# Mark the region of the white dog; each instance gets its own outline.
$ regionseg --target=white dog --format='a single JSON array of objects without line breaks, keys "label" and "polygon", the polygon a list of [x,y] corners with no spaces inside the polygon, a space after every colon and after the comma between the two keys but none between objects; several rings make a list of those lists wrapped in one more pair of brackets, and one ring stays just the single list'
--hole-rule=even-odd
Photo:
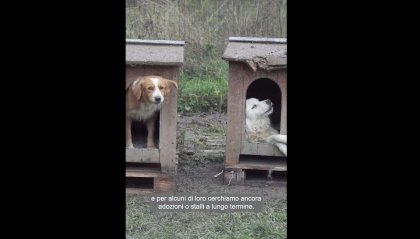
[{"label": "white dog", "polygon": [[273,103],[269,100],[260,101],[254,98],[250,98],[246,100],[246,135],[248,140],[253,141],[265,141],[273,144],[277,146],[282,153],[287,157],[287,135],[280,135],[276,129],[272,128],[269,116],[273,111]]}]

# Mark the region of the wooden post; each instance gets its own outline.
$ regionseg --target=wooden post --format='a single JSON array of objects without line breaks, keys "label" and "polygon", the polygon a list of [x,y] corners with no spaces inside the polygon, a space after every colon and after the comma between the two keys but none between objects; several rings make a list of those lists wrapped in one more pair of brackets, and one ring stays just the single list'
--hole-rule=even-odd
[{"label": "wooden post", "polygon": [[280,81],[280,84],[279,84],[281,91],[282,96],[281,109],[281,115],[280,130],[280,134],[282,134],[286,135],[287,133],[287,79],[287,72],[285,68],[284,70],[280,70],[278,73]]},{"label": "wooden post", "polygon": [[[177,168],[176,155],[176,144],[177,122],[177,105],[178,93],[176,88],[172,88],[170,94],[164,102],[161,110],[160,133],[160,157],[162,172],[172,175],[176,173]],[[173,66],[166,71],[165,76],[168,79],[176,81],[178,84],[179,67]]]},{"label": "wooden post", "polygon": [[226,156],[225,165],[234,165],[238,163],[241,148],[242,130],[242,122],[244,111],[243,112],[244,100],[243,80],[244,74],[243,67],[243,63],[229,62],[229,71],[228,94],[227,117],[227,128],[226,151]]}]

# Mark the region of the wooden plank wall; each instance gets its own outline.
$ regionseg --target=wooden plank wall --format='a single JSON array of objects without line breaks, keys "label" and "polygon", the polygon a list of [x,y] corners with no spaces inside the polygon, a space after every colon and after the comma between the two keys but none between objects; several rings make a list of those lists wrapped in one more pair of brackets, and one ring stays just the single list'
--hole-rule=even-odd
[{"label": "wooden plank wall", "polygon": [[126,87],[130,84],[140,76],[144,75],[144,68],[141,66],[132,66],[126,65]]}]

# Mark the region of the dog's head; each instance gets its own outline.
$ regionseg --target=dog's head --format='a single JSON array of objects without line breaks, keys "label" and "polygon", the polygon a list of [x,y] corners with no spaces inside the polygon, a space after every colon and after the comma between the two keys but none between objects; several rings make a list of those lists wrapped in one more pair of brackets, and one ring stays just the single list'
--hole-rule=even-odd
[{"label": "dog's head", "polygon": [[250,120],[257,120],[267,118],[273,111],[273,103],[269,99],[261,101],[255,98],[250,98],[246,100],[246,118]]},{"label": "dog's head", "polygon": [[162,103],[167,95],[171,92],[171,86],[178,88],[176,81],[169,80],[159,76],[145,76],[139,78],[132,83],[131,89],[133,93],[137,100],[141,100],[147,102],[158,104]]}]

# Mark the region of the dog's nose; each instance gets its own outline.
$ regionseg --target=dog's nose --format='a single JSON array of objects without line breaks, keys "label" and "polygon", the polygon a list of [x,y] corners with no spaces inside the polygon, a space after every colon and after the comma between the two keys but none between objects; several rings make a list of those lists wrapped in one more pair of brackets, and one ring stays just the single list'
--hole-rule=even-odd
[{"label": "dog's nose", "polygon": [[273,103],[272,102],[270,99],[268,99],[264,101],[269,105],[272,106]]},{"label": "dog's nose", "polygon": [[161,97],[159,96],[155,96],[155,102],[160,102],[161,101]]}]

